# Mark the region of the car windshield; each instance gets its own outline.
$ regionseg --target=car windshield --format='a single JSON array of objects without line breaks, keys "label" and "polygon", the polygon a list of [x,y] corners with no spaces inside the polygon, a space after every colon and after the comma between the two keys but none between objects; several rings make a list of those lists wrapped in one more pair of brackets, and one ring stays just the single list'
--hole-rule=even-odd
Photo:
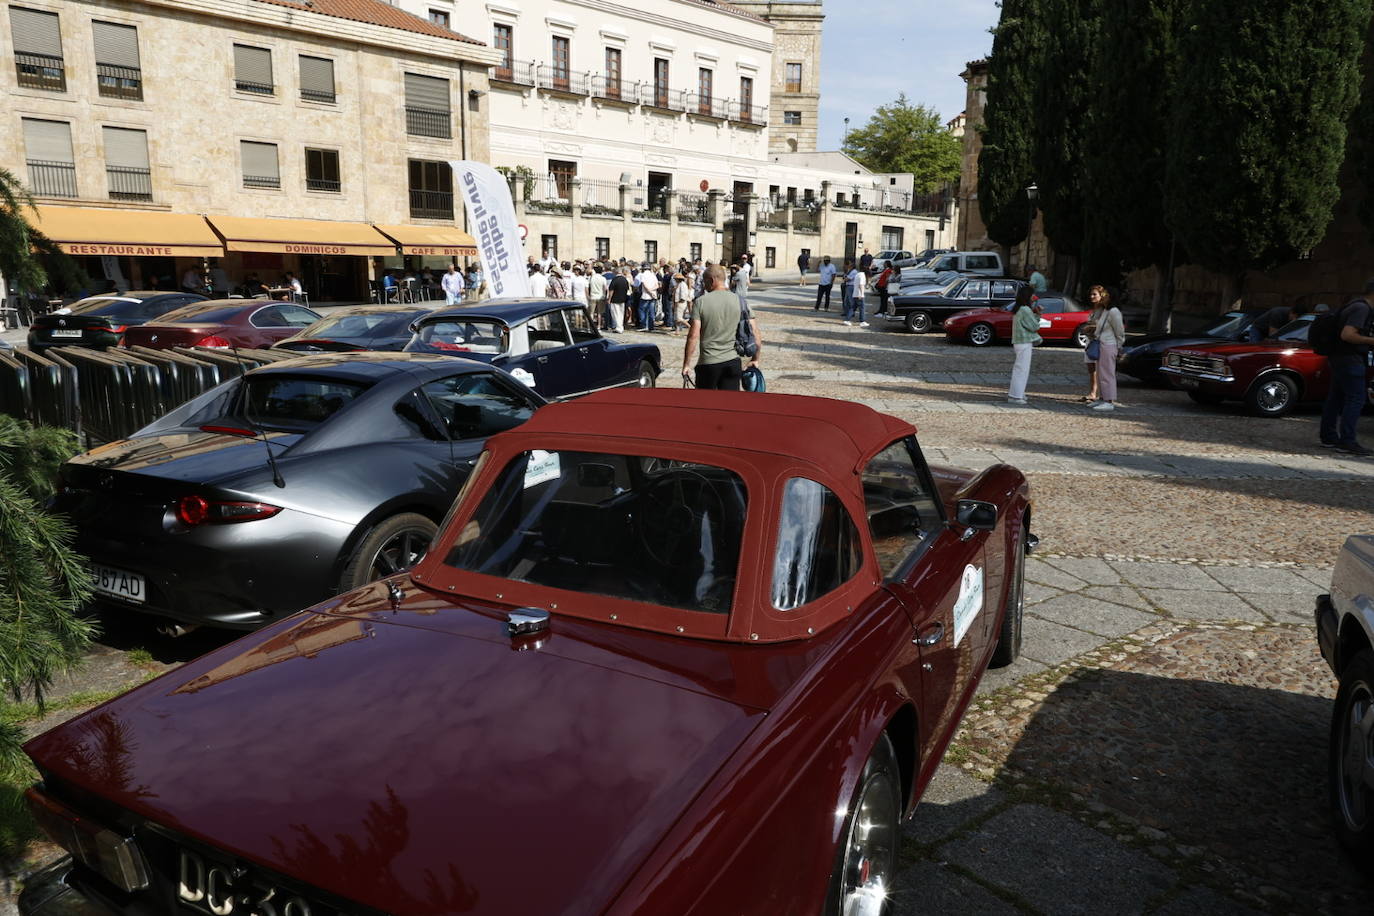
[{"label": "car windshield", "polygon": [[957,264],[952,258],[941,256],[933,259],[926,265],[927,269],[934,271],[951,270],[957,270]]},{"label": "car windshield", "polygon": [[202,303],[179,308],[162,316],[159,320],[163,322],[188,323],[222,323],[235,317],[244,310],[245,306],[241,304],[230,305]]},{"label": "car windshield", "polygon": [[885,260],[896,260],[900,258],[902,252],[893,250],[884,250],[874,256],[876,262],[881,262]]},{"label": "car windshield", "polygon": [[441,351],[470,352],[494,355],[504,353],[508,348],[508,330],[504,324],[492,318],[469,318],[455,316],[438,319],[421,325],[417,333],[418,341],[427,348]]},{"label": "car windshield", "polygon": [[298,335],[303,338],[363,338],[398,335],[414,317],[413,312],[336,314],[331,315],[309,326]]},{"label": "car windshield", "polygon": [[499,473],[444,562],[458,569],[550,587],[700,612],[727,613],[731,606],[747,507],[746,489],[739,475],[720,467],[638,455],[532,450],[520,454]]},{"label": "car windshield", "polygon": [[1237,335],[1251,323],[1251,317],[1243,312],[1227,312],[1219,323],[1205,329],[1201,332],[1203,336],[1222,337],[1232,337]]},{"label": "car windshield", "polygon": [[115,317],[142,314],[143,302],[138,300],[129,300],[114,298],[102,297],[83,300],[70,307],[70,314],[95,314]]},{"label": "car windshield", "polygon": [[261,376],[248,376],[240,391],[233,413],[246,419],[255,426],[277,429],[297,429],[319,425],[360,395],[366,388],[361,384],[317,377],[268,374]]},{"label": "car windshield", "polygon": [[1275,334],[1273,339],[1294,342],[1307,342],[1311,323],[1315,316],[1311,315],[1304,315],[1285,325]]},{"label": "car windshield", "polygon": [[950,298],[954,297],[958,288],[967,281],[964,278],[960,277],[949,282],[942,290],[940,294],[945,297]]}]

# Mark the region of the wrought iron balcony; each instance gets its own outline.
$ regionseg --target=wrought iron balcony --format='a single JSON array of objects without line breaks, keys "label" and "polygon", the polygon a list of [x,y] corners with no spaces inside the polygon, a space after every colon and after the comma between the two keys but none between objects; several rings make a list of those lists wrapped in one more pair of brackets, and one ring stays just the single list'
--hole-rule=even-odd
[{"label": "wrought iron balcony", "polygon": [[37,197],[54,197],[77,198],[76,172],[74,163],[68,163],[53,161],[27,160],[30,191]]},{"label": "wrought iron balcony", "polygon": [[690,114],[724,120],[728,117],[728,106],[725,99],[711,95],[704,95],[697,93],[688,93],[685,98],[685,110]]},{"label": "wrought iron balcony", "polygon": [[443,220],[454,218],[453,192],[432,191],[413,188],[409,190],[411,218]]},{"label": "wrought iron balcony", "polygon": [[628,104],[637,104],[639,84],[626,81],[621,78],[614,78],[603,73],[592,74],[590,79],[591,89],[591,94],[594,98],[624,102]]},{"label": "wrought iron balcony", "polygon": [[429,137],[448,139],[452,138],[451,112],[406,106],[405,110],[407,135]]},{"label": "wrought iron balcony", "polygon": [[536,83],[540,89],[582,96],[589,95],[588,73],[563,70],[549,64],[541,64],[537,66]]},{"label": "wrought iron balcony", "polygon": [[761,127],[766,126],[768,118],[768,107],[762,106],[746,105],[737,101],[731,101],[730,116],[731,120],[744,125]]},{"label": "wrought iron balcony", "polygon": [[151,201],[153,199],[150,168],[107,166],[109,196],[111,200]]},{"label": "wrought iron balcony", "polygon": [[262,95],[274,95],[275,91],[274,85],[269,83],[262,83],[235,78],[235,87],[237,91],[251,94]]},{"label": "wrought iron balcony", "polygon": [[337,193],[341,192],[341,182],[336,179],[315,178],[307,177],[306,182],[307,190]]},{"label": "wrought iron balcony", "polygon": [[492,80],[520,86],[535,86],[535,78],[536,64],[531,61],[513,61],[509,67],[498,66],[494,68]]},{"label": "wrought iron balcony", "polygon": [[652,83],[641,83],[639,101],[643,105],[669,111],[682,112],[687,110],[684,91],[657,87]]},{"label": "wrought iron balcony", "polygon": [[143,100],[143,84],[140,68],[129,67],[107,64],[97,64],[97,79],[99,95],[103,97],[136,100]]},{"label": "wrought iron balcony", "polygon": [[336,103],[336,93],[333,91],[320,90],[301,88],[300,95],[303,100],[332,104]]},{"label": "wrought iron balcony", "polygon": [[18,86],[23,87],[62,92],[66,90],[64,61],[62,57],[51,55],[15,52],[15,62]]},{"label": "wrought iron balcony", "polygon": [[243,175],[243,181],[244,187],[253,188],[276,189],[280,189],[280,178],[278,175],[268,176],[259,176]]}]

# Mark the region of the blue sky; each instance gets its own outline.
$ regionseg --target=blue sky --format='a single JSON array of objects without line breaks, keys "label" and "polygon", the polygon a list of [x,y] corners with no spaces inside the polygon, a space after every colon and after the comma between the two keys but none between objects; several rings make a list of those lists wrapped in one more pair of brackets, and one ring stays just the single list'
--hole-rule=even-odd
[{"label": "blue sky", "polygon": [[911,101],[935,108],[946,121],[964,109],[965,85],[958,75],[968,61],[987,56],[992,46],[988,29],[996,24],[999,14],[997,0],[943,0],[937,3],[926,0],[873,0],[852,6],[836,0],[826,0],[822,45],[820,149],[838,149],[844,129],[843,118],[849,117],[851,130],[863,125],[878,105],[891,101],[903,90]]}]

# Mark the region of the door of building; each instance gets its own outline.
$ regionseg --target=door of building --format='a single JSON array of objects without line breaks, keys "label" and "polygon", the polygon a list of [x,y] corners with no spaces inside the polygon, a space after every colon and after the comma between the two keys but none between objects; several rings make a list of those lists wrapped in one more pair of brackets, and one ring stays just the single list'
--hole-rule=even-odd
[{"label": "door of building", "polygon": [[845,236],[844,257],[851,260],[856,259],[858,239],[858,224],[855,222],[845,222]]}]

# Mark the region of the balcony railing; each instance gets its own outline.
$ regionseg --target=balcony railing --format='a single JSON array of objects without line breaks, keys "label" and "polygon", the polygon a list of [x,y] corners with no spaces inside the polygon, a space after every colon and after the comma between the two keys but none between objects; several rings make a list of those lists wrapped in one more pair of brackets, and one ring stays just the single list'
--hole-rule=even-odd
[{"label": "balcony railing", "polygon": [[588,179],[580,179],[582,214],[587,215],[621,215],[623,211],[621,206],[620,183],[614,180]]},{"label": "balcony railing", "polygon": [[76,173],[74,163],[68,163],[52,161],[27,160],[30,191],[37,197],[58,197],[73,198],[77,197]]},{"label": "balcony railing", "polygon": [[659,89],[652,83],[641,83],[639,100],[642,105],[671,111],[682,112],[687,110],[683,90]]},{"label": "balcony railing", "polygon": [[315,178],[307,177],[306,182],[307,190],[337,193],[341,192],[341,182],[336,179]]},{"label": "balcony railing", "polygon": [[536,81],[538,88],[553,91],[585,96],[589,94],[588,79],[588,73],[562,70],[548,64],[541,64],[537,66]]},{"label": "balcony railing", "polygon": [[107,166],[109,196],[111,200],[149,201],[153,200],[150,168]]},{"label": "balcony railing", "polygon": [[143,100],[141,69],[108,64],[97,64],[97,78],[99,95],[103,97],[133,100]]},{"label": "balcony railing", "polygon": [[300,95],[303,100],[322,103],[334,104],[336,101],[336,93],[332,91],[301,88]]},{"label": "balcony railing", "polygon": [[431,137],[445,139],[452,139],[451,112],[406,106],[405,110],[407,134],[413,136]]},{"label": "balcony railing", "polygon": [[262,83],[235,78],[235,87],[237,91],[251,94],[262,95],[274,95],[275,91],[274,85],[269,83]]},{"label": "balcony railing", "polygon": [[728,117],[729,107],[725,99],[710,95],[704,95],[696,93],[688,93],[685,97],[685,109],[690,114],[724,120]]},{"label": "balcony railing", "polygon": [[701,223],[712,223],[709,209],[709,197],[704,194],[686,193],[681,192],[677,195],[678,219],[682,221]]},{"label": "balcony railing", "polygon": [[453,192],[433,191],[413,188],[409,190],[411,218],[443,220],[454,218]]},{"label": "balcony railing", "polygon": [[243,177],[243,186],[249,188],[280,189],[280,175],[264,176],[245,175]]},{"label": "balcony railing", "polygon": [[19,87],[65,92],[66,88],[64,61],[62,57],[51,55],[15,52],[15,63],[18,83]]},{"label": "balcony railing", "polygon": [[532,61],[513,61],[509,67],[498,66],[494,68],[492,80],[522,86],[534,86],[536,81],[536,64]]},{"label": "balcony railing", "polygon": [[768,116],[768,107],[762,106],[746,105],[737,101],[732,101],[730,107],[730,118],[737,123],[754,126],[762,127],[767,124]]},{"label": "balcony railing", "polygon": [[621,101],[632,104],[637,103],[639,84],[626,81],[622,78],[613,78],[603,74],[594,74],[590,76],[591,95],[595,98],[616,101]]}]

